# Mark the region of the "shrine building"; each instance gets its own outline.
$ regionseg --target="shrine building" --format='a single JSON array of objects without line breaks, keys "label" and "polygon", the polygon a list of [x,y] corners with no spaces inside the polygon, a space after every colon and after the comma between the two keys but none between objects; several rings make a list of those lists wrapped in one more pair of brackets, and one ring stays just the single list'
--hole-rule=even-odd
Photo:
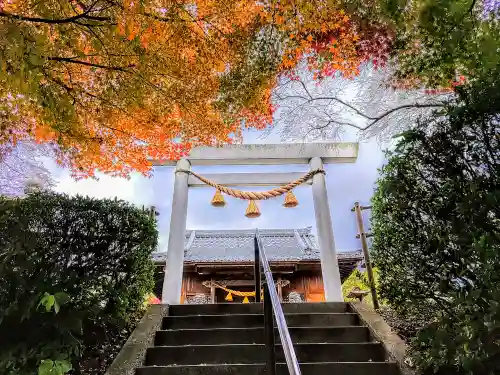
[{"label": "shrine building", "polygon": [[[254,244],[255,230],[187,230],[185,235],[182,285],[180,303],[246,303],[255,301],[254,270]],[[319,247],[310,227],[298,229],[260,229],[259,233],[274,275],[279,297],[284,302],[317,302],[325,300]],[[354,252],[338,252],[337,255],[341,281],[344,281],[363,258],[361,250]],[[154,258],[157,267],[156,278],[156,294],[162,296],[162,290],[166,253],[155,253]]]}]

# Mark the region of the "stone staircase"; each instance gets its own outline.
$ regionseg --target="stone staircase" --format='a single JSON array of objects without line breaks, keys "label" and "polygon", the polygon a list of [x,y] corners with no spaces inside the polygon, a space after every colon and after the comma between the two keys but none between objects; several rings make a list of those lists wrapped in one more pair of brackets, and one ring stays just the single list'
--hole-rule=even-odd
[{"label": "stone staircase", "polygon": [[[163,318],[162,329],[156,332],[154,346],[147,349],[144,365],[136,370],[136,375],[257,375],[265,373],[266,348],[265,347],[263,306],[259,304],[210,304],[206,305],[173,305],[169,307],[169,315]],[[368,328],[363,325],[359,317],[347,303],[302,303],[298,304],[282,304],[301,370],[303,375],[400,375],[397,363],[387,360],[387,354],[382,344],[374,340]],[[277,375],[284,375],[288,373],[277,332],[276,334]]]}]

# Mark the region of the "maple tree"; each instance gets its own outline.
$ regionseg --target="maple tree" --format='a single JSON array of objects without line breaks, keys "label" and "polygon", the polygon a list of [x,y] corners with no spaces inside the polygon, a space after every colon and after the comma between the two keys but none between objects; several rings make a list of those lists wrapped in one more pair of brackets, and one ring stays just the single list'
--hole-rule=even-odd
[{"label": "maple tree", "polygon": [[272,91],[282,74],[295,78],[303,60],[316,79],[338,75],[348,78],[358,75],[360,64],[367,61],[383,62],[391,43],[381,39],[387,30],[360,17],[337,1],[278,0],[268,1],[234,0],[67,0],[61,1],[7,0],[0,3],[0,29],[4,37],[0,42],[0,117],[2,124],[0,143],[11,144],[24,140],[57,144],[58,163],[71,168],[75,177],[93,176],[96,170],[126,177],[132,170],[147,174],[151,167],[150,159],[176,159],[186,154],[192,146],[205,145],[215,146],[240,140],[243,127],[262,129],[271,123],[275,108],[272,104]]},{"label": "maple tree", "polygon": [[[471,7],[467,1],[444,1],[434,7],[422,0],[408,5],[406,1],[372,0],[367,2],[358,0],[279,0],[263,1],[241,0],[65,0],[61,1],[5,0],[0,3],[0,115],[1,124],[0,144],[13,145],[24,140],[56,144],[57,161],[72,170],[75,177],[93,176],[96,171],[127,177],[132,170],[147,174],[151,167],[150,159],[176,159],[186,154],[192,146],[205,145],[216,146],[241,140],[242,127],[265,129],[273,120],[273,92],[282,77],[298,81],[300,71],[305,68],[311,72],[313,80],[338,77],[349,79],[357,76],[365,62],[382,69],[389,61],[395,68],[394,87],[406,89],[425,86],[433,94],[451,91],[454,86],[498,62],[496,55],[498,24],[485,17],[485,11],[491,12],[492,5]],[[445,22],[437,28],[433,12],[444,15]],[[455,27],[460,19],[464,27]]]},{"label": "maple tree", "polygon": [[242,127],[265,128],[271,121],[275,109],[271,102],[271,92],[280,74],[292,74],[301,60],[307,59],[309,69],[319,78],[338,73],[346,77],[356,76],[360,62],[370,58],[359,52],[363,37],[353,19],[334,1],[283,0],[279,1],[223,0],[63,0],[6,0],[0,3],[0,29],[3,37],[0,41],[0,144],[13,144],[25,140],[57,144],[58,163],[71,168],[75,177],[93,176],[96,170],[125,177],[133,170],[147,174],[151,167],[150,159],[176,159],[187,153],[192,146],[203,145],[215,146],[240,140]]},{"label": "maple tree", "polygon": [[237,132],[235,124],[223,121],[213,105],[218,89],[218,77],[227,64],[243,58],[245,46],[236,35],[244,32],[248,21],[237,8],[245,4],[219,3],[215,12],[213,3],[198,4],[195,16],[186,6],[172,1],[125,2],[92,0],[88,1],[18,1],[4,2],[1,14],[3,38],[1,42],[2,60],[1,87],[2,141],[14,143],[21,139],[32,138],[44,142],[56,142],[60,147],[59,162],[72,168],[76,175],[92,176],[95,170],[124,175],[133,170],[146,172],[149,166],[147,158],[176,158],[186,152],[191,144],[217,144],[230,141],[229,134]]}]

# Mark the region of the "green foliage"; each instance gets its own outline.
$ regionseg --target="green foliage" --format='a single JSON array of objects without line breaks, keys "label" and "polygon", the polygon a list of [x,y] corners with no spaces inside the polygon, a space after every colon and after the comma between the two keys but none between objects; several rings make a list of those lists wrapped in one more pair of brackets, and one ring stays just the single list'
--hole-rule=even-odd
[{"label": "green foliage", "polygon": [[[370,291],[370,286],[367,271],[362,272],[356,268],[342,284],[342,290],[345,301],[359,301],[355,298],[346,298],[349,294],[354,288],[358,288],[363,291]],[[373,298],[370,292],[363,298],[363,302],[369,305],[373,305]],[[373,270],[374,280],[377,289],[378,287],[379,272],[376,266]]]},{"label": "green foliage", "polygon": [[372,16],[387,20],[395,32],[396,38],[394,42],[392,55],[395,59],[397,70],[396,75],[401,79],[417,80],[420,84],[433,87],[450,87],[452,82],[461,74],[469,80],[475,80],[500,64],[500,23],[487,18],[482,17],[482,1],[468,0],[441,0],[437,1],[421,0],[412,1],[406,0],[379,0],[378,12]]},{"label": "green foliage", "polygon": [[[67,372],[70,362],[74,366],[83,351],[103,334],[111,335],[112,330],[120,330],[127,327],[130,317],[143,307],[144,296],[153,289],[153,267],[151,255],[157,245],[157,233],[154,221],[140,210],[123,201],[113,200],[98,200],[79,196],[72,198],[65,195],[50,193],[33,193],[22,199],[11,199],[0,197],[0,307],[0,375],[33,375],[38,368],[40,374],[59,374]],[[60,356],[66,354],[68,363]]]},{"label": "green foliage", "polygon": [[65,293],[63,292],[59,292],[53,295],[49,294],[45,291],[44,295],[40,301],[38,305],[38,306],[42,306],[45,307],[46,312],[50,312],[53,307],[56,314],[60,311],[60,306],[64,304],[69,301],[69,296]]},{"label": "green foliage", "polygon": [[38,375],[63,375],[72,369],[72,365],[66,360],[54,360],[56,361],[48,360],[42,360],[38,368]]},{"label": "green foliage", "polygon": [[412,343],[416,364],[426,373],[483,375],[498,373],[500,318],[500,175],[500,89],[486,80],[459,89],[457,98],[447,104],[444,110],[419,123],[414,130],[404,133],[395,150],[388,153],[388,163],[382,169],[373,203],[372,231],[374,235],[373,256],[380,271],[379,288],[383,298],[401,314],[424,309],[431,312],[427,326],[420,331]]},{"label": "green foliage", "polygon": [[429,304],[421,304],[412,308],[408,308],[402,313],[401,311],[397,311],[385,303],[378,312],[393,330],[402,338],[407,342],[410,342],[416,338],[420,332],[430,324],[434,320],[435,308]]}]

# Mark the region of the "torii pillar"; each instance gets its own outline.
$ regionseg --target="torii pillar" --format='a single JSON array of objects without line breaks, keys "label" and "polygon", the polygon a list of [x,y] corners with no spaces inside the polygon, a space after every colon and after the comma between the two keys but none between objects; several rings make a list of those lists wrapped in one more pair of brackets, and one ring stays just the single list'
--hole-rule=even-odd
[{"label": "torii pillar", "polygon": [[[326,301],[343,301],[340,274],[334,237],[331,215],[326,186],[325,175],[321,174],[316,174],[313,178],[312,189],[316,223],[320,250],[321,258],[321,267]],[[317,157],[313,157],[310,161],[310,166],[311,170],[318,169],[323,169],[323,163],[321,158]]]},{"label": "torii pillar", "polygon": [[185,159],[181,159],[177,163],[175,174],[170,226],[165,270],[165,274],[162,291],[162,304],[179,304],[181,294],[184,257],[184,246],[188,205],[188,181],[189,175],[181,170],[190,170],[190,165],[189,161]]},{"label": "torii pillar", "polygon": [[[356,161],[358,153],[358,143],[306,143],[308,144],[246,145],[228,145],[220,148],[202,147],[193,149],[188,157],[177,162],[172,161],[152,163],[157,166],[165,165],[176,166],[173,200],[164,281],[162,293],[162,304],[180,304],[184,255],[184,247],[188,202],[188,188],[205,186],[193,176],[188,175],[185,171],[192,165],[260,165],[283,164],[309,164],[311,169],[323,168],[323,164],[334,163],[352,163]],[[317,173],[312,179],[312,187],[316,222],[320,249],[322,274],[326,301],[343,301],[341,282],[326,186],[325,176]],[[246,173],[212,174],[204,176],[224,186],[278,186],[299,178],[305,173],[291,172],[289,173]]]}]

